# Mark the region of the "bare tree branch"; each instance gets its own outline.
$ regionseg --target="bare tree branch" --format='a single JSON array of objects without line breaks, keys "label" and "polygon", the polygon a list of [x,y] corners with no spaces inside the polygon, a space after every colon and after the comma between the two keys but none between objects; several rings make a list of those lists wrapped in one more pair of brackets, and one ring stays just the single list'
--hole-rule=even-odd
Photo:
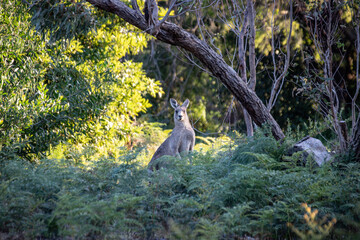
[{"label": "bare tree branch", "polygon": [[[329,119],[338,138],[341,152],[346,151],[348,142],[346,140],[346,136],[343,135],[344,131],[341,126],[341,117],[339,113],[340,103],[337,91],[338,86],[334,80],[333,61],[333,54],[332,47],[336,41],[335,37],[338,27],[339,19],[336,14],[336,2],[327,1],[323,6],[325,11],[321,15],[318,11],[314,13],[314,28],[311,29],[311,32],[316,50],[319,54],[323,64],[322,66],[323,70],[322,79],[322,83],[325,89],[320,86],[317,87],[320,93],[328,97],[328,101],[323,108],[327,110],[324,116]],[[332,9],[334,5],[335,9]],[[317,11],[317,7],[315,11]]]},{"label": "bare tree branch", "polygon": [[[204,42],[175,24],[165,21],[161,26],[157,35],[156,38],[161,41],[176,46],[178,46],[190,52],[202,62],[228,89],[246,109],[256,124],[260,126],[267,122],[271,126],[273,135],[276,139],[280,139],[284,138],[284,134],[263,103],[257,96],[254,91],[250,90],[245,83],[241,79],[234,69],[227,65],[223,58],[218,54]],[[117,15],[130,24],[135,26],[140,29],[149,33],[148,26],[146,23],[144,16],[135,10],[130,8],[120,1],[114,0],[86,0],[91,4],[98,8]]]},{"label": "bare tree branch", "polygon": [[283,70],[281,74],[277,77],[277,72],[275,56],[274,35],[274,18],[275,4],[275,0],[274,1],[274,7],[273,11],[271,27],[272,37],[271,41],[272,45],[272,51],[271,49],[274,69],[273,73],[274,81],[271,91],[269,100],[267,104],[267,107],[269,111],[272,109],[275,104],[277,98],[279,94],[281,89],[290,64],[290,41],[292,32],[293,18],[293,7],[292,0],[290,0],[289,4],[290,6],[289,17],[290,21],[289,32],[287,39],[286,48],[286,56]]}]

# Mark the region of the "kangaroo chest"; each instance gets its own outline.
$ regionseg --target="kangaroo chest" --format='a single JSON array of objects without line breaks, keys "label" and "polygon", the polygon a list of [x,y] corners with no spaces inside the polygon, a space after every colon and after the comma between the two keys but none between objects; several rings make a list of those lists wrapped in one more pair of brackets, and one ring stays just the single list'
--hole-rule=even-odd
[{"label": "kangaroo chest", "polygon": [[193,141],[194,135],[193,129],[189,129],[185,128],[186,129],[181,129],[181,131],[176,131],[176,129],[175,128],[171,136],[172,140],[172,147],[178,151],[179,153],[185,151],[189,151],[191,145]]}]

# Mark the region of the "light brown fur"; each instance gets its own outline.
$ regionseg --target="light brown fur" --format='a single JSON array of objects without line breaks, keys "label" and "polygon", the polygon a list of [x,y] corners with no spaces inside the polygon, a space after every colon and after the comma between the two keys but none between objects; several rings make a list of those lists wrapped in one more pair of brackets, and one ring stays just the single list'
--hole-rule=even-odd
[{"label": "light brown fur", "polygon": [[148,168],[151,170],[160,168],[158,164],[156,164],[156,160],[161,157],[166,155],[173,156],[180,156],[180,153],[192,151],[194,147],[195,143],[195,133],[189,121],[186,110],[189,104],[189,100],[188,99],[180,106],[174,99],[170,99],[170,104],[175,110],[174,115],[175,127],[173,130],[171,135],[162,143],[153,156],[151,160],[148,165]]}]

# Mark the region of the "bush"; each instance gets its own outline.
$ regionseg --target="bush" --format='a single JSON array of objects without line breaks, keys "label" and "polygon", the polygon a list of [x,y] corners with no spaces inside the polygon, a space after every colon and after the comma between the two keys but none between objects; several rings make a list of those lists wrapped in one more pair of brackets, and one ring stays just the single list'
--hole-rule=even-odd
[{"label": "bush", "polygon": [[[60,17],[69,10],[84,10],[81,26],[89,30],[90,26],[96,27],[97,32],[85,31],[75,31],[68,29],[70,34],[79,33],[64,41],[49,37],[47,25],[52,21],[32,21],[37,29],[45,27],[42,37],[29,26],[31,17],[25,5],[18,0],[14,1],[5,0],[0,2],[0,43],[0,67],[1,77],[0,100],[0,155],[7,158],[19,156],[33,161],[48,154],[50,150],[61,143],[65,149],[69,142],[72,146],[87,148],[100,155],[118,157],[118,152],[107,152],[107,146],[126,146],[131,147],[132,138],[142,130],[136,120],[137,115],[152,106],[146,96],[156,97],[162,93],[160,83],[146,76],[141,64],[125,60],[126,54],[136,54],[146,46],[146,39],[143,34],[123,29],[123,23],[112,27],[112,19],[105,14],[101,17],[101,21],[90,24],[87,20],[88,9],[78,8],[78,2],[59,3],[52,6],[50,11],[40,12],[41,8],[53,4],[47,1],[35,1],[32,9],[38,14],[38,18],[51,15],[59,17],[66,22],[70,19]],[[60,31],[57,36],[65,34]]]},{"label": "bush", "polygon": [[302,204],[306,203],[317,211],[318,220],[326,216],[338,221],[328,233],[330,238],[352,238],[358,236],[360,196],[358,187],[360,164],[336,162],[326,164],[320,168],[298,165],[296,157],[283,159],[285,151],[274,139],[263,133],[258,133],[254,139],[240,139],[234,151],[224,146],[214,148],[221,139],[215,142],[208,141],[209,145],[201,144],[202,149],[180,159],[169,157],[173,164],[167,168],[149,174],[139,161],[143,156],[141,149],[128,152],[117,159],[102,159],[85,166],[77,165],[68,160],[42,160],[35,165],[20,161],[3,162],[0,170],[1,186],[0,203],[2,207],[0,217],[0,228],[2,236],[18,238],[24,237],[94,239],[235,239],[247,236],[263,238],[295,238],[296,234],[308,231],[310,223],[303,220]]}]

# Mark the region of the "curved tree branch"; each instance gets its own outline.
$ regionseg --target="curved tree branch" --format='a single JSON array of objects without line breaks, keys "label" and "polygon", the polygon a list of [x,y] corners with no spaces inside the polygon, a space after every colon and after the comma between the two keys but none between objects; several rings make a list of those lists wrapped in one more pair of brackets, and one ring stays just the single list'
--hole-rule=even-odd
[{"label": "curved tree branch", "polygon": [[[257,96],[254,91],[248,88],[246,83],[241,80],[241,79],[234,69],[227,65],[223,58],[211,48],[203,41],[175,24],[166,21],[161,24],[160,30],[156,37],[160,41],[176,46],[178,46],[190,52],[200,60],[228,89],[244,107],[248,112],[256,124],[260,126],[267,122],[271,126],[272,132],[276,139],[280,139],[284,138],[284,134],[279,126],[260,99]],[[116,0],[86,0],[92,5],[108,12],[116,14],[130,24],[148,33],[150,33],[144,17],[140,12],[130,8],[123,2]]]}]

